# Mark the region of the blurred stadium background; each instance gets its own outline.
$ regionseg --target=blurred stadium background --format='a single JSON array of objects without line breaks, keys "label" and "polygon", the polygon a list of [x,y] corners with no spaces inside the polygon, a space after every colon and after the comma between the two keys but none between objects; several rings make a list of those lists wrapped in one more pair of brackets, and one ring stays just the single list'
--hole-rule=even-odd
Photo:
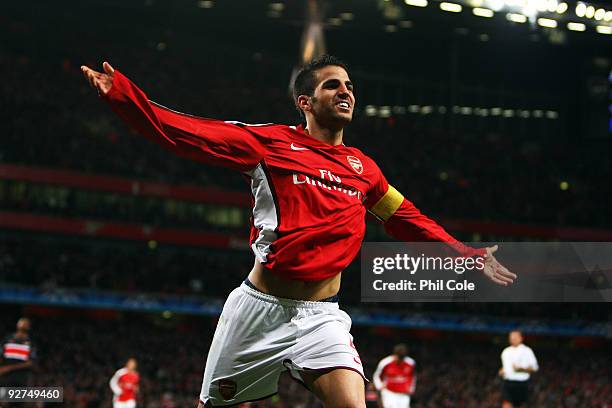
[{"label": "blurred stadium background", "polygon": [[[66,407],[110,407],[109,378],[129,355],[139,359],[142,382],[139,407],[194,407],[199,393],[205,357],[223,299],[246,275],[253,262],[247,246],[250,202],[245,182],[236,174],[179,159],[127,129],[95,96],[80,75],[80,64],[98,67],[106,59],[164,105],[202,116],[255,123],[270,122],[293,123],[300,120],[287,93],[292,71],[301,61],[326,49],[350,65],[358,102],[357,116],[346,132],[346,141],[374,157],[392,183],[424,211],[465,241],[612,241],[612,91],[612,4],[521,0],[473,0],[449,3],[427,0],[284,1],[132,0],[42,2],[5,2],[0,17],[0,115],[3,131],[0,162],[0,335],[10,334],[19,316],[30,316],[39,358],[33,375],[37,385],[64,385]],[[396,342],[404,341],[417,362],[418,384],[412,407],[499,407],[499,356],[510,328],[521,327],[542,368],[533,378],[533,407],[612,407],[612,309],[609,304],[360,304],[358,263],[345,272],[340,301],[353,318],[355,342],[362,355],[368,376]],[[265,407],[317,407],[317,402],[294,383],[283,379],[279,396],[252,406]],[[368,241],[389,241],[375,222],[368,223]],[[595,284],[609,288],[604,276]]]}]

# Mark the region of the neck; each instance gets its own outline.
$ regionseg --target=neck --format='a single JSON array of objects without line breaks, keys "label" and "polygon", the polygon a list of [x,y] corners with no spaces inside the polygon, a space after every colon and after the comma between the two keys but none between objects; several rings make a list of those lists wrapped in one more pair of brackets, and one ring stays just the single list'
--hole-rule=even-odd
[{"label": "neck", "polygon": [[329,144],[335,146],[342,144],[343,140],[343,128],[335,129],[327,126],[323,126],[315,120],[307,120],[307,124],[305,130],[310,136],[324,143]]}]

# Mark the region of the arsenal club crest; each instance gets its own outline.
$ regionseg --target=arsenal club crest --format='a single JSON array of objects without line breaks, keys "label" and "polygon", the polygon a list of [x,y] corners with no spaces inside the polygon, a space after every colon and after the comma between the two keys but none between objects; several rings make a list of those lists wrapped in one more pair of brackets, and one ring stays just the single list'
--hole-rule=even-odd
[{"label": "arsenal club crest", "polygon": [[362,174],[363,170],[363,166],[362,163],[359,158],[358,158],[354,156],[347,156],[347,160],[348,162],[351,166],[358,174]]},{"label": "arsenal club crest", "polygon": [[218,382],[219,392],[225,401],[226,400],[232,399],[235,395],[237,390],[237,385],[235,381],[228,379],[223,379]]}]

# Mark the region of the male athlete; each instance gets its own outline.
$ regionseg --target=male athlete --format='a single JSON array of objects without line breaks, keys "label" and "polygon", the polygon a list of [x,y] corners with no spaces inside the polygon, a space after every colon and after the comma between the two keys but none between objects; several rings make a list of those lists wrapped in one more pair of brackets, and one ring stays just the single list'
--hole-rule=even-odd
[{"label": "male athlete", "polygon": [[416,382],[415,361],[411,358],[407,356],[407,348],[405,344],[397,344],[393,350],[393,354],[382,359],[379,363],[373,375],[373,379],[375,387],[379,391],[383,408],[409,408],[411,396],[414,392],[416,387]]},{"label": "male athlete", "polygon": [[113,400],[113,408],[136,408],[136,396],[138,392],[140,379],[137,369],[137,363],[135,358],[129,358],[126,363],[125,366],[115,372],[110,381],[109,385],[114,395]]},{"label": "male athlete", "polygon": [[0,364],[0,385],[7,386],[29,386],[31,373],[36,355],[36,352],[30,336],[31,323],[28,318],[20,318],[16,325],[16,332],[6,337],[2,345],[2,364]]},{"label": "male athlete", "polygon": [[499,375],[503,377],[502,396],[502,408],[512,408],[521,406],[523,404],[527,403],[529,395],[529,381],[532,374],[538,371],[539,367],[537,360],[531,348],[523,344],[523,340],[522,333],[518,330],[514,330],[509,333],[508,338],[510,345],[504,349],[501,355],[502,366],[499,370]]},{"label": "male athlete", "polygon": [[486,258],[484,273],[497,284],[508,285],[516,277],[497,262],[492,255],[496,247],[478,250],[464,246],[416,208],[389,184],[373,160],[360,151],[343,143],[343,128],[351,122],[355,103],[352,83],[345,65],[334,57],[324,56],[309,64],[299,72],[294,81],[294,102],[306,121],[298,126],[270,124],[254,125],[201,118],[176,112],[148,100],[144,92],[105,61],[102,73],[82,66],[85,77],[118,115],[139,132],[182,156],[239,171],[249,177],[254,201],[250,243],[255,256],[254,266],[245,282],[230,294],[223,309],[207,359],[200,398],[202,407],[232,406],[247,401],[265,398],[276,393],[280,372],[287,370],[320,398],[326,407],[365,407],[363,368],[349,332],[352,320],[339,307],[337,301],[341,273],[357,255],[365,232],[365,212],[369,211],[381,220],[391,235],[403,241],[441,241],[460,256],[482,256]]}]

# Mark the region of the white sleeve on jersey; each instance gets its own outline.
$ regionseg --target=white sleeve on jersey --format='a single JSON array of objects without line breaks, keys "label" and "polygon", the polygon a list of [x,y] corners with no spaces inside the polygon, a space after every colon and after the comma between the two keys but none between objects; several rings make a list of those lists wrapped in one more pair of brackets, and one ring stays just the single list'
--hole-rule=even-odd
[{"label": "white sleeve on jersey", "polygon": [[115,372],[115,373],[110,380],[109,384],[111,389],[113,393],[117,396],[121,395],[122,391],[121,387],[119,385],[119,379],[123,373],[124,369],[120,369]]},{"label": "white sleeve on jersey", "polygon": [[527,366],[535,371],[539,371],[539,367],[538,362],[532,349],[528,347],[527,348],[526,358],[527,362]]},{"label": "white sleeve on jersey", "polygon": [[380,391],[384,388],[384,383],[381,377],[382,372],[387,364],[393,359],[393,356],[390,356],[383,358],[379,363],[373,375],[373,382],[376,389]]}]

